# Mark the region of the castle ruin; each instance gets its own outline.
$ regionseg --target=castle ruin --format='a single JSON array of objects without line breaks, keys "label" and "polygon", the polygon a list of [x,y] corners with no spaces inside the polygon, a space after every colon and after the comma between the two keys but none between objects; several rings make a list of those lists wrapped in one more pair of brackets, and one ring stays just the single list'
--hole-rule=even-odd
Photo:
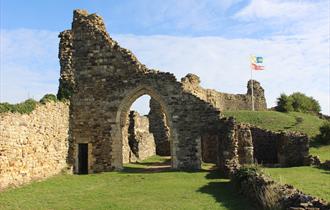
[{"label": "castle ruin", "polygon": [[[102,18],[95,14],[89,14],[83,10],[75,10],[71,29],[60,33],[59,55],[61,70],[58,98],[70,98],[69,105],[61,102],[48,105],[49,111],[41,106],[28,116],[9,113],[1,115],[0,140],[0,189],[13,185],[18,185],[36,179],[45,178],[60,172],[64,168],[68,168],[74,173],[93,173],[123,169],[123,163],[139,160],[155,154],[171,156],[171,168],[182,170],[200,170],[202,162],[213,162],[224,172],[228,174],[242,164],[249,164],[254,162],[276,164],[287,166],[303,165],[308,155],[308,137],[295,133],[273,132],[249,125],[238,123],[232,118],[225,118],[221,112],[225,110],[249,110],[251,105],[251,86],[249,81],[246,94],[229,94],[201,88],[198,75],[188,74],[179,81],[170,73],[149,69],[138,61],[130,51],[121,47],[107,33]],[[132,104],[140,95],[150,95],[150,111],[147,117],[129,111]],[[266,102],[263,89],[258,82],[254,81],[255,106],[257,110],[266,110]],[[43,143],[45,138],[49,144]],[[45,154],[48,158],[42,158]]]}]

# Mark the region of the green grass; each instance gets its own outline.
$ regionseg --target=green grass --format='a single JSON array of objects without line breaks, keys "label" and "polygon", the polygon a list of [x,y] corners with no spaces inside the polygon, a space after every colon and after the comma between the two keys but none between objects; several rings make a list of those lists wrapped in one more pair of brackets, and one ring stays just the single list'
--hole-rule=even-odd
[{"label": "green grass", "polygon": [[294,131],[298,131],[306,134],[312,138],[319,134],[319,127],[326,121],[321,119],[314,115],[296,112],[282,113],[283,112],[269,111],[228,111],[224,112],[224,116],[234,116],[238,122],[243,122],[259,126],[259,127],[275,131],[286,130]]},{"label": "green grass", "polygon": [[246,200],[238,195],[233,189],[228,179],[221,178],[218,171],[204,170],[196,172],[183,172],[167,169],[160,171],[149,170],[151,166],[155,165],[152,161],[156,161],[162,165],[167,161],[158,157],[153,158],[137,164],[127,164],[124,170],[120,172],[113,172],[85,175],[60,175],[41,182],[36,182],[26,186],[16,189],[11,189],[4,192],[0,193],[0,209],[106,209],[171,209],[217,209],[243,210],[254,209]]},{"label": "green grass", "polygon": [[310,148],[310,154],[319,156],[321,161],[330,160],[330,145],[325,145],[327,146],[311,147]]},{"label": "green grass", "polygon": [[290,184],[307,194],[319,197],[324,199],[330,203],[330,171],[328,171],[313,167],[305,166],[303,167],[279,168],[264,168],[265,172],[270,175],[276,180],[283,184]]}]

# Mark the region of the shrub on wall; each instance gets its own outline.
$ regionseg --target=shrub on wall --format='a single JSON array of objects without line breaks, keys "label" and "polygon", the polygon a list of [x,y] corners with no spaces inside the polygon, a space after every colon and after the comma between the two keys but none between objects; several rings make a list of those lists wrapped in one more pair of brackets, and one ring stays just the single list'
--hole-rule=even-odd
[{"label": "shrub on wall", "polygon": [[318,100],[317,102],[313,97],[309,97],[304,94],[299,92],[296,92],[288,96],[285,94],[281,94],[281,95],[277,100],[277,106],[274,108],[278,111],[283,112],[288,112],[292,111],[310,113],[319,113],[321,110]]},{"label": "shrub on wall", "polygon": [[60,83],[60,84],[57,95],[58,100],[63,100],[70,99],[73,93],[73,88],[71,83],[70,82],[61,80]]},{"label": "shrub on wall", "polygon": [[36,107],[37,103],[38,102],[33,99],[29,99],[21,103],[15,104],[10,104],[6,102],[4,103],[0,103],[0,113],[7,112],[17,112],[22,114],[27,113],[31,113]]},{"label": "shrub on wall", "polygon": [[47,94],[45,95],[41,98],[39,102],[43,104],[47,104],[45,103],[52,101],[56,102],[57,101],[57,97],[53,94]]}]

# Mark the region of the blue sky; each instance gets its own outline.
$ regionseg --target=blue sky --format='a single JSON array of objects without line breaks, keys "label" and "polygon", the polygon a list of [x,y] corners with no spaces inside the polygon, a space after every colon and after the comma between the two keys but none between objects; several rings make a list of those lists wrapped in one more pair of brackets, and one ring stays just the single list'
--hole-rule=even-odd
[{"label": "blue sky", "polygon": [[[57,93],[59,66],[57,57],[58,45],[58,32],[69,29],[72,21],[72,11],[77,8],[85,9],[92,13],[98,13],[103,17],[108,31],[122,46],[132,50],[137,57],[150,68],[173,72],[178,79],[190,72],[197,74],[201,77],[203,86],[225,92],[236,93],[246,93],[246,83],[250,76],[249,65],[249,54],[264,55],[266,70],[262,72],[255,72],[254,76],[266,90],[266,96],[269,107],[274,106],[277,97],[284,92],[288,94],[299,90],[319,100],[324,113],[330,114],[329,97],[329,17],[330,9],[328,0],[208,0],[201,1],[193,0],[116,0],[92,0],[88,1],[66,0],[47,1],[37,0],[24,1],[10,0],[1,0],[1,46],[0,101],[18,102],[30,97],[39,98],[47,92]],[[134,107],[141,108],[143,100]]]}]

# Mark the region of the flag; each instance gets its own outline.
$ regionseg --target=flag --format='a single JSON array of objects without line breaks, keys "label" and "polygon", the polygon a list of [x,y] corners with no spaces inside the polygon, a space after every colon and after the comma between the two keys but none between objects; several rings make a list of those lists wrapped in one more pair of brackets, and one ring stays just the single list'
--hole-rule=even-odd
[{"label": "flag", "polygon": [[264,70],[264,66],[258,64],[262,64],[263,62],[263,57],[259,56],[252,56],[250,57],[251,63],[251,68],[254,70]]},{"label": "flag", "polygon": [[263,57],[256,57],[256,63],[263,63]]},{"label": "flag", "polygon": [[263,57],[259,56],[251,56],[250,61],[251,59],[251,63],[257,64],[258,63],[263,63]]},{"label": "flag", "polygon": [[254,64],[253,62],[251,65],[251,68],[254,70],[264,70],[264,66]]}]

